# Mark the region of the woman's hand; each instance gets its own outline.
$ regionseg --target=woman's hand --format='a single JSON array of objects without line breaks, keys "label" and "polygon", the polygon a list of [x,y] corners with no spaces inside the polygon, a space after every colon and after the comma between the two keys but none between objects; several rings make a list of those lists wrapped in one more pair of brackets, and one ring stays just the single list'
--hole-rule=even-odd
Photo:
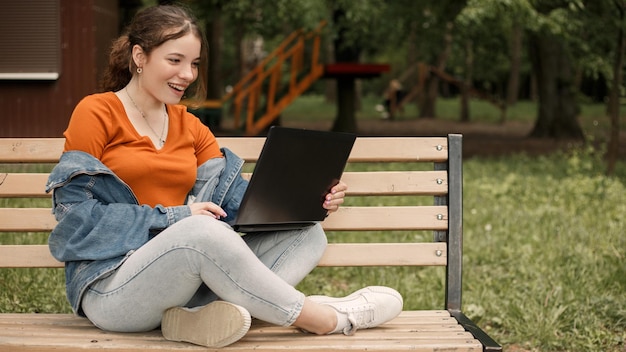
[{"label": "woman's hand", "polygon": [[331,188],[330,192],[326,195],[325,200],[322,206],[327,210],[329,214],[338,210],[339,206],[344,203],[345,192],[348,188],[346,184],[341,181],[338,184]]},{"label": "woman's hand", "polygon": [[193,203],[189,205],[192,215],[204,215],[211,216],[214,218],[219,219],[222,217],[226,217],[227,215],[224,210],[213,202],[199,202],[197,203]]}]

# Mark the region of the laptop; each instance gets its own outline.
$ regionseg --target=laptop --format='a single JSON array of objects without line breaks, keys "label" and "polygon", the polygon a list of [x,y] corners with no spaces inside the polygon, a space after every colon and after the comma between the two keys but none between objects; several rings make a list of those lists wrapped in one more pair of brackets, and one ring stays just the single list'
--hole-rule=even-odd
[{"label": "laptop", "polygon": [[325,196],[333,186],[339,182],[356,138],[355,134],[298,129],[273,126],[269,131],[233,225],[236,231],[244,233],[252,232],[286,230],[302,228],[324,220],[328,211],[322,207]]}]

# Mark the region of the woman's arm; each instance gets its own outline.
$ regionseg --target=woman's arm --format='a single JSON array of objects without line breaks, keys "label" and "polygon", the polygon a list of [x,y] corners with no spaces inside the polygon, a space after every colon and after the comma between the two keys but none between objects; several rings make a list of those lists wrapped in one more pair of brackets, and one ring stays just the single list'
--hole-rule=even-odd
[{"label": "woman's arm", "polygon": [[189,206],[164,207],[160,206],[153,207],[121,202],[111,202],[116,200],[106,198],[115,196],[115,192],[111,192],[110,188],[100,186],[90,188],[90,192],[86,192],[86,186],[94,184],[106,185],[102,175],[85,175],[75,176],[70,182],[54,190],[54,213],[58,223],[52,232],[49,239],[49,245],[51,252],[56,259],[62,261],[100,260],[112,258],[125,254],[140,247],[147,242],[160,231],[183,218],[192,215]]}]

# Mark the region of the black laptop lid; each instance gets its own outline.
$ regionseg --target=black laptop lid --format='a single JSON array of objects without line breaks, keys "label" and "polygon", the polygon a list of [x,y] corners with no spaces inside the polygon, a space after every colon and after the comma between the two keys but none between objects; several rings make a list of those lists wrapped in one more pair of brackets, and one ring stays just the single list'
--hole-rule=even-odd
[{"label": "black laptop lid", "polygon": [[243,232],[297,228],[323,220],[327,212],[322,206],[325,195],[329,192],[330,188],[339,182],[356,137],[354,134],[299,129],[280,127],[271,127],[243,199],[234,226],[235,230]]}]

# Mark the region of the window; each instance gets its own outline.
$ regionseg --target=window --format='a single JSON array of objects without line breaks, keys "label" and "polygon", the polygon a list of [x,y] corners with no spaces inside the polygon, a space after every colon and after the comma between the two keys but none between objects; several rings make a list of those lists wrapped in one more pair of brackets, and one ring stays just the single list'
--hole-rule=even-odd
[{"label": "window", "polygon": [[27,1],[9,0],[0,0],[0,80],[57,80],[61,70],[61,51],[60,0],[31,0]]}]

